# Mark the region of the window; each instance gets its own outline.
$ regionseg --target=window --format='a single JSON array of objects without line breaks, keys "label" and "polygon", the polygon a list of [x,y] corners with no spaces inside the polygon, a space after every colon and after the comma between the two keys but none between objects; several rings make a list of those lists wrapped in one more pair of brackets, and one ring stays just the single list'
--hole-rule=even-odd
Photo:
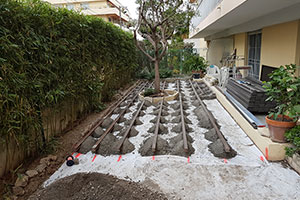
[{"label": "window", "polygon": [[261,40],[262,34],[259,30],[258,32],[249,33],[248,36],[248,65],[251,65],[252,67],[252,76],[257,79],[259,79],[260,67],[261,48]]},{"label": "window", "polygon": [[67,9],[69,10],[73,10],[74,9],[74,5],[72,4],[67,4]]},{"label": "window", "polygon": [[89,9],[89,3],[81,3],[81,7],[84,11],[85,10]]}]

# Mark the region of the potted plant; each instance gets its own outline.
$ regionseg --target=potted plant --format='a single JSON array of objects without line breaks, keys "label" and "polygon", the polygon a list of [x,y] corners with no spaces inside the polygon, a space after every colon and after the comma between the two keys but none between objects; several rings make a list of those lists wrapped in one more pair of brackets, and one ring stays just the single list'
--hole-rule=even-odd
[{"label": "potted plant", "polygon": [[270,111],[268,116],[266,116],[266,122],[268,126],[270,133],[271,140],[277,142],[286,142],[284,135],[286,131],[292,128],[296,125],[296,122],[299,118],[300,112],[299,108],[300,102],[300,78],[295,76],[296,69],[296,65],[286,65],[279,68],[275,70],[269,75],[270,81],[265,83],[263,87],[266,89],[266,93],[269,97],[265,101],[275,101],[277,105],[275,108]]}]

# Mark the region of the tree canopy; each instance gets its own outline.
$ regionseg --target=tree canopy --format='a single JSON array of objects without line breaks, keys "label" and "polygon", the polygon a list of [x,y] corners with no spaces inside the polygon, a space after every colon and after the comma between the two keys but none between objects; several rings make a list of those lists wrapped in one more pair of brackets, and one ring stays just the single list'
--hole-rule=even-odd
[{"label": "tree canopy", "polygon": [[159,64],[161,60],[167,51],[168,41],[170,39],[175,35],[187,34],[191,19],[195,12],[194,6],[187,1],[181,0],[139,0],[135,1],[139,4],[139,17],[136,28],[134,34],[136,39],[138,34],[140,35],[151,44],[152,48],[151,49],[152,53],[150,53],[144,49],[142,44],[136,40],[137,47],[153,62],[155,63],[155,88],[156,92],[160,92],[160,87],[159,68]]}]

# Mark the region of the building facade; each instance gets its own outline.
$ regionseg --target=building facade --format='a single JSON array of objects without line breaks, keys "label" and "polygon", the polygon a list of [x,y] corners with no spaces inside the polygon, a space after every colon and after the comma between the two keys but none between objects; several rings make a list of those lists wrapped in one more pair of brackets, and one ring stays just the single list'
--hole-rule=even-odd
[{"label": "building facade", "polygon": [[121,27],[125,29],[128,25],[130,18],[128,11],[125,7],[116,0],[44,0],[44,1],[49,3],[55,7],[66,8],[70,10],[75,10],[81,12],[82,14],[100,17],[105,20],[105,21],[114,23],[116,25]]},{"label": "building facade", "polygon": [[[300,65],[300,0],[207,0],[198,0],[198,15],[193,18],[190,30],[190,38],[204,38],[208,49],[207,56],[209,63],[222,67],[224,64],[223,60],[235,51],[238,59],[234,61],[237,66],[251,65],[253,76],[258,79],[262,80],[266,80],[267,74],[282,65],[293,64]],[[298,76],[300,74],[298,69]]]}]

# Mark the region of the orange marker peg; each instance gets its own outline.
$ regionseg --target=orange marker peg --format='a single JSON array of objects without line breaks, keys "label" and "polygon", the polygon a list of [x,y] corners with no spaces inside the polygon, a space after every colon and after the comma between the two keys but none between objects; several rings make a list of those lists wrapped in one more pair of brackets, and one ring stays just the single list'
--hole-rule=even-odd
[{"label": "orange marker peg", "polygon": [[92,160],[93,163],[96,157],[96,155],[95,155]]},{"label": "orange marker peg", "polygon": [[152,156],[152,160],[155,160],[155,156]]},{"label": "orange marker peg", "polygon": [[117,162],[121,162],[120,161],[122,157],[122,155],[120,155],[117,161]]},{"label": "orange marker peg", "polygon": [[224,159],[224,163],[227,164],[227,159]]},{"label": "orange marker peg", "polygon": [[78,158],[81,154],[82,153],[78,153],[75,158]]},{"label": "orange marker peg", "polygon": [[264,162],[264,160],[263,156],[260,156],[261,161]]},{"label": "orange marker peg", "polygon": [[267,146],[265,150],[266,154],[266,159],[269,160],[268,153],[268,149]]}]

